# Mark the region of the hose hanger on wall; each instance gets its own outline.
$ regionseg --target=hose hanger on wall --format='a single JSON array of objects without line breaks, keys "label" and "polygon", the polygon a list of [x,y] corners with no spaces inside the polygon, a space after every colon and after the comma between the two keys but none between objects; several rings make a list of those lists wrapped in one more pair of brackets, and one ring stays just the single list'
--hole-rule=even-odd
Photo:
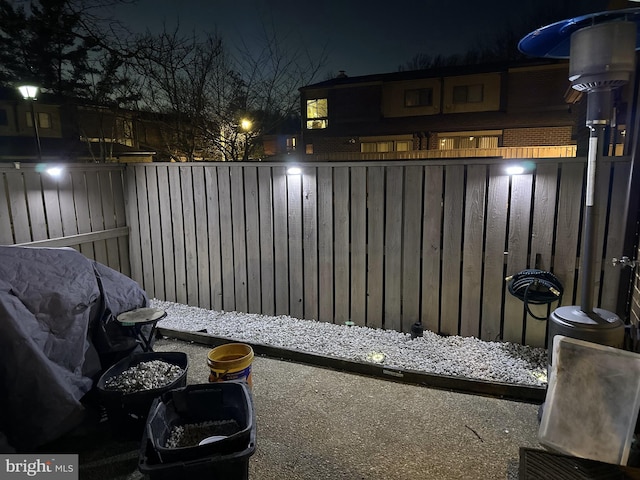
[{"label": "hose hanger on wall", "polygon": [[515,297],[523,301],[526,312],[535,319],[540,320],[546,320],[549,316],[538,316],[533,313],[528,305],[549,305],[557,300],[560,306],[563,293],[563,286],[559,279],[553,274],[546,271],[535,269],[526,269],[505,279],[508,283],[508,291]]}]

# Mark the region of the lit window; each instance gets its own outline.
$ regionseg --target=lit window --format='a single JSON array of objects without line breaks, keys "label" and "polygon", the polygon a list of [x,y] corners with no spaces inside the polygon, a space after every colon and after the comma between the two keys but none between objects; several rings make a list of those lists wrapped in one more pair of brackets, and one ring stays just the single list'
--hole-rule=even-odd
[{"label": "lit window", "polygon": [[430,88],[423,88],[419,89],[415,89],[405,90],[404,103],[405,107],[411,107],[432,106],[433,102],[433,90]]},{"label": "lit window", "polygon": [[308,154],[312,154],[314,153],[313,144],[306,144],[305,147],[305,153]]},{"label": "lit window", "polygon": [[498,136],[451,136],[449,137],[440,137],[438,145],[439,150],[465,149],[466,148],[498,148]]},{"label": "lit window", "polygon": [[412,146],[412,142],[410,141],[397,141],[396,144],[396,151],[401,152],[403,152],[410,151]]},{"label": "lit window", "polygon": [[286,140],[286,147],[287,151],[292,151],[296,149],[296,137],[287,137]]},{"label": "lit window", "polygon": [[483,101],[483,84],[478,84],[476,85],[467,85],[455,86],[453,89],[453,104],[472,103],[478,103]]},{"label": "lit window", "polygon": [[[41,112],[37,112],[36,117],[37,115],[38,121],[38,127],[44,129],[51,129],[51,117],[49,113]],[[33,124],[31,112],[26,112],[26,122],[28,127],[33,127]]]},{"label": "lit window", "polygon": [[326,97],[319,99],[315,99],[307,100],[306,113],[307,118],[306,125],[306,129],[323,129],[328,127],[328,106]]}]

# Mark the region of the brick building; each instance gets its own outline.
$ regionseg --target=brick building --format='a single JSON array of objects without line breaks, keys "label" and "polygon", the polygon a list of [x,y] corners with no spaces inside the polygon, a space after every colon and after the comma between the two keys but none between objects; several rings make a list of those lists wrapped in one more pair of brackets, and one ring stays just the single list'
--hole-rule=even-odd
[{"label": "brick building", "polygon": [[[353,77],[342,74],[335,78],[301,88],[302,140],[300,150],[316,159],[430,158],[491,156],[512,157],[555,157],[584,155],[588,133],[584,121],[585,101],[580,93],[571,89],[568,78],[568,61],[529,61],[515,65],[493,64],[401,72]],[[610,136],[612,143],[623,143],[625,121],[619,122]],[[625,112],[624,104],[619,103],[618,112]]]}]

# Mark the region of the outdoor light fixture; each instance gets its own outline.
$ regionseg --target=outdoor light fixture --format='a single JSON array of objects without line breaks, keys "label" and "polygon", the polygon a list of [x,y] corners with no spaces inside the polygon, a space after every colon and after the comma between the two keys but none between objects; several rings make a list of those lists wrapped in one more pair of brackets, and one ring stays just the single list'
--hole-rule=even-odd
[{"label": "outdoor light fixture", "polygon": [[50,175],[52,177],[56,178],[60,177],[63,168],[55,166],[53,167],[49,167],[45,169],[46,173]]},{"label": "outdoor light fixture", "polygon": [[18,89],[25,100],[29,101],[31,110],[31,116],[34,132],[35,139],[37,148],[38,160],[41,161],[42,155],[41,151],[41,147],[36,115],[35,114],[34,102],[37,98],[38,92],[38,87],[33,85],[23,85],[18,87]]},{"label": "outdoor light fixture", "polygon": [[524,173],[526,169],[522,166],[518,165],[510,165],[505,168],[505,172],[509,175],[519,175]]},{"label": "outdoor light fixture", "polygon": [[252,121],[248,119],[244,118],[242,118],[240,124],[241,128],[245,131],[249,131],[252,127]]},{"label": "outdoor light fixture", "polygon": [[22,95],[25,100],[37,100],[38,88],[37,86],[29,85],[25,85],[23,86],[18,87],[18,89]]},{"label": "outdoor light fixture", "polygon": [[290,175],[300,175],[302,172],[301,168],[297,167],[290,167],[289,169],[288,167],[287,174]]}]

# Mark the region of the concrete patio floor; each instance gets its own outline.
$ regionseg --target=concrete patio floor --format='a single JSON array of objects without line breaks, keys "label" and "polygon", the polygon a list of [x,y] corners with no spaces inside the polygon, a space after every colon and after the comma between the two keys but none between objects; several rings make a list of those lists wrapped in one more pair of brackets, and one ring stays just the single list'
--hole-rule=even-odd
[{"label": "concrete patio floor", "polygon": [[[257,430],[257,448],[249,463],[249,479],[254,480],[299,480],[370,479],[374,480],[457,479],[495,479],[518,478],[519,447],[539,448],[537,415],[538,405],[409,385],[270,358],[256,357],[253,363],[253,392]],[[135,480],[145,478],[137,469],[139,441],[119,438],[107,430],[90,430],[76,433],[47,448],[80,453],[80,480]],[[206,383],[208,379],[207,354],[212,347],[176,340],[162,339],[156,342],[154,351],[184,351],[189,357],[188,383]]]}]

